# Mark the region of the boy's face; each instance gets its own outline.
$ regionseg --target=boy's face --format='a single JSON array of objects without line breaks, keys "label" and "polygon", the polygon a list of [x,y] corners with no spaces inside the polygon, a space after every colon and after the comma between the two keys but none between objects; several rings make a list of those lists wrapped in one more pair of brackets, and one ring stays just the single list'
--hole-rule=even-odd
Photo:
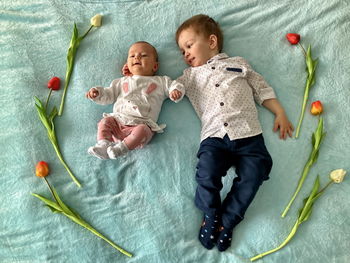
[{"label": "boy's face", "polygon": [[189,28],[183,30],[179,35],[178,41],[178,45],[183,55],[185,62],[189,65],[193,67],[197,67],[205,64],[208,60],[220,52],[218,52],[217,37],[214,35],[210,35],[209,37],[205,37],[204,34],[198,34],[193,28],[189,27]]},{"label": "boy's face", "polygon": [[156,55],[153,49],[149,44],[145,43],[134,43],[130,48],[128,54],[127,64],[129,71],[133,74],[131,75],[149,76],[153,76],[157,70],[158,68],[158,63],[156,60]]}]

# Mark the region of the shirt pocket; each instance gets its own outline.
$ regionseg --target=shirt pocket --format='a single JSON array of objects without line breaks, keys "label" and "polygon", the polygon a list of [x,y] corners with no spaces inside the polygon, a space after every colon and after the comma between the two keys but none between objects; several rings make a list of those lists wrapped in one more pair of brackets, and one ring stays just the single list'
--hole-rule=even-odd
[{"label": "shirt pocket", "polygon": [[223,68],[224,72],[225,70],[225,75],[233,78],[240,77],[238,78],[242,77],[244,78],[246,77],[246,73],[247,71],[245,67],[240,65],[231,65]]}]

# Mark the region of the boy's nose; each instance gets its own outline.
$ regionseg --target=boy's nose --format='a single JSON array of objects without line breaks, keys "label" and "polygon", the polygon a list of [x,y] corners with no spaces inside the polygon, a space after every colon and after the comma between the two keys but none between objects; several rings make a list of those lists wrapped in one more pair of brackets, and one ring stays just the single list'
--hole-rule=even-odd
[{"label": "boy's nose", "polygon": [[136,57],[134,58],[139,60],[141,58],[141,54],[137,54],[134,56]]}]

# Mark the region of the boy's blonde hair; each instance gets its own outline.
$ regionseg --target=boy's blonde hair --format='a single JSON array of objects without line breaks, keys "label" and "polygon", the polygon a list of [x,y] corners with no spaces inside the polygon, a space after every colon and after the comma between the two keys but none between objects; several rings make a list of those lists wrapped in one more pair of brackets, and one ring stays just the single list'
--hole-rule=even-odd
[{"label": "boy's blonde hair", "polygon": [[176,42],[178,43],[179,36],[182,31],[189,28],[193,28],[196,32],[198,34],[202,34],[206,37],[208,37],[213,34],[217,37],[218,45],[218,51],[221,52],[223,47],[223,35],[219,25],[215,20],[208,16],[206,15],[200,14],[194,16],[183,22],[181,26],[177,29],[176,34]]}]

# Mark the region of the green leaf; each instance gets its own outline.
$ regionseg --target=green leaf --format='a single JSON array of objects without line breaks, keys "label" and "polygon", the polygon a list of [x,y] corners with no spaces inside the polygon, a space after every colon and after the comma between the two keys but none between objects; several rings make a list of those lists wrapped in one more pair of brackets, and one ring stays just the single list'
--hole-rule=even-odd
[{"label": "green leaf", "polygon": [[319,187],[319,176],[317,176],[314,183],[312,190],[303,207],[299,212],[299,216],[298,218],[299,222],[303,222],[307,220],[309,218],[313,204],[316,199],[313,198],[317,195],[317,194]]},{"label": "green leaf", "polygon": [[48,206],[52,207],[55,211],[61,212],[63,211],[59,205],[57,203],[42,196],[34,193],[32,193],[32,195],[38,198],[42,201]]},{"label": "green leaf", "polygon": [[55,118],[58,113],[58,111],[56,107],[57,106],[54,106],[49,116],[49,118],[48,118],[51,123],[53,123],[54,118]]},{"label": "green leaf", "polygon": [[37,103],[40,108],[44,108],[42,103],[40,99],[38,97],[34,96],[34,98],[36,103],[36,105]]},{"label": "green leaf", "polygon": [[52,211],[50,212],[57,213],[61,213],[61,211],[59,211],[52,207],[48,205],[45,206],[47,207]]},{"label": "green leaf", "polygon": [[66,212],[66,214],[75,216],[75,215],[67,205],[65,205],[65,204],[60,198],[56,190],[51,186],[54,196],[54,197],[62,209],[65,214]]}]

